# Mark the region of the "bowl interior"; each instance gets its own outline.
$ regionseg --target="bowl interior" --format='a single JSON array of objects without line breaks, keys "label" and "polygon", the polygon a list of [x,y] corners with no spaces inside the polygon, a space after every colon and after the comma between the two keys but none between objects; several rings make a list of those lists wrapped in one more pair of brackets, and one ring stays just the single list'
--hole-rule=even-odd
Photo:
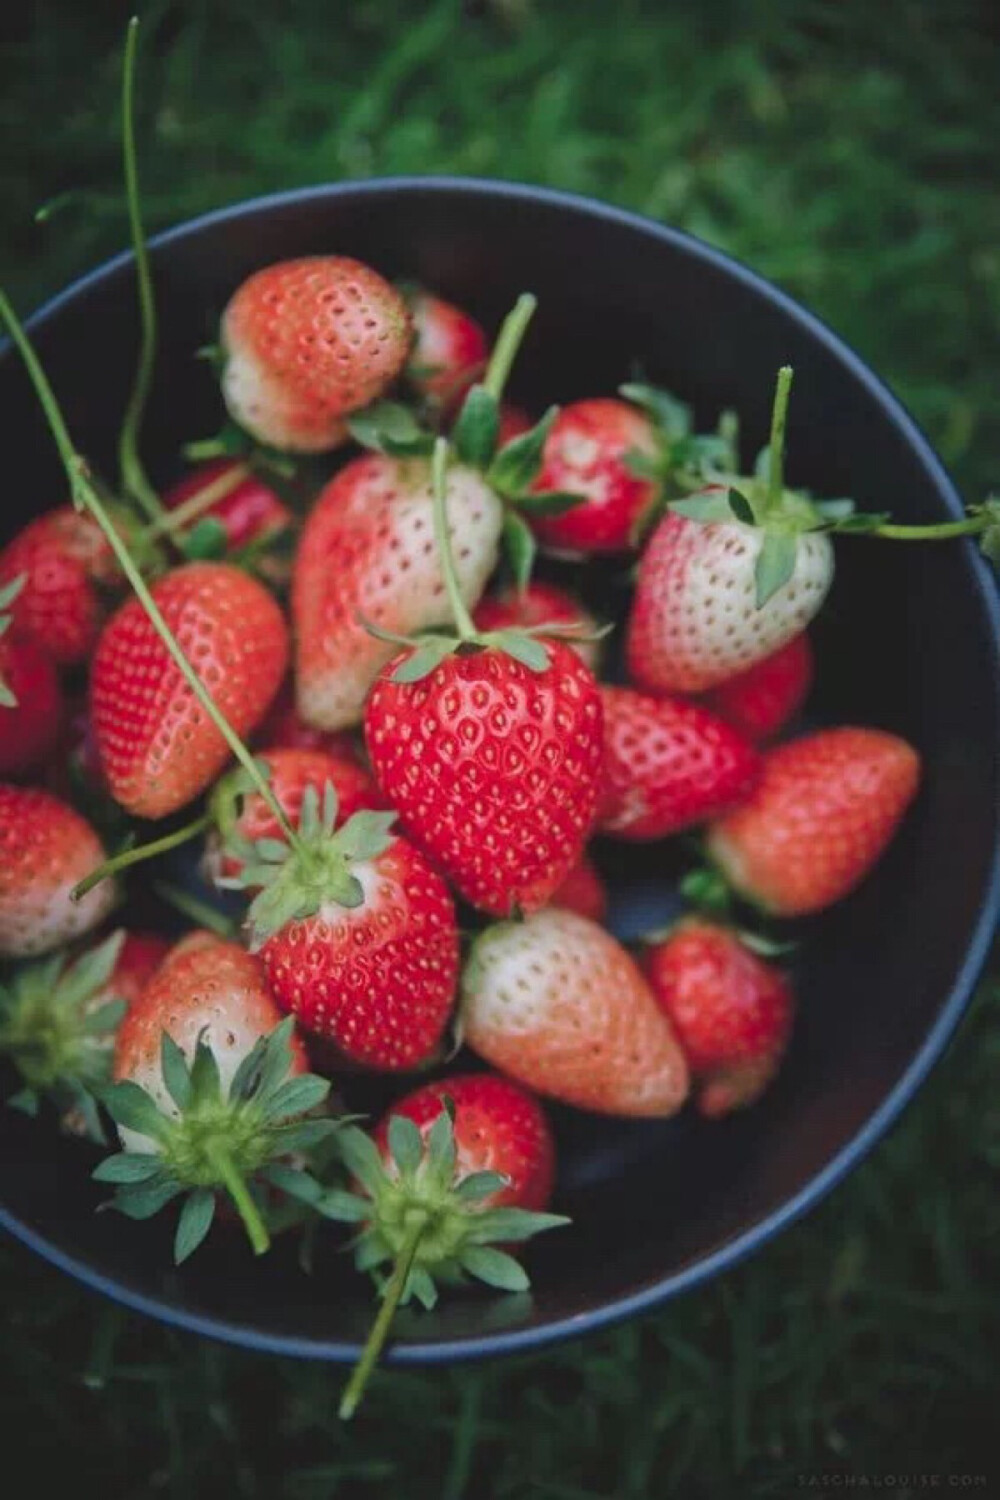
[{"label": "bowl interior", "polygon": [[[816,631],[819,684],[809,713],[818,721],[869,723],[899,732],[918,746],[927,766],[923,792],[900,838],[865,889],[814,925],[799,962],[800,1013],[790,1057],[779,1080],[759,1106],[721,1124],[702,1124],[689,1110],[674,1122],[633,1124],[553,1110],[562,1153],[559,1206],[575,1227],[543,1238],[531,1255],[533,1293],[515,1297],[448,1296],[434,1313],[400,1317],[398,1354],[431,1359],[519,1346],[646,1304],[731,1260],[812,1199],[864,1149],[913,1089],[957,1019],[985,947],[995,898],[998,685],[995,602],[980,565],[965,546],[909,547],[843,539],[834,594]],[[192,353],[214,335],[218,314],[237,282],[264,263],[299,254],[340,250],[443,292],[494,327],[522,289],[538,293],[540,306],[512,383],[512,396],[530,408],[612,390],[635,369],[689,401],[703,424],[728,405],[741,412],[748,463],[764,440],[775,368],[795,365],[788,463],[790,481],[918,521],[954,510],[955,494],[918,433],[886,391],[828,331],[756,278],[691,240],[593,204],[500,185],[412,181],[328,189],[239,207],[161,238],[154,256],[163,335],[146,445],[156,477],[171,478],[181,442],[217,430],[222,413],[211,373]],[[312,1277],[300,1273],[290,1243],[259,1264],[224,1235],[179,1273],[169,1266],[169,1230],[95,1214],[89,1151],[9,1111],[0,1111],[0,1214],[36,1247],[87,1279],[139,1306],[230,1338],[341,1358],[367,1330],[369,1291],[332,1248],[320,1248]],[[71,289],[36,322],[34,337],[78,442],[108,475],[136,346],[131,264],[120,260]],[[17,361],[0,358],[0,406],[21,442],[7,447],[7,493],[0,538],[66,494],[51,444]],[[633,936],[669,910],[678,863],[673,850],[604,847],[617,930]],[[623,586],[606,568],[583,570],[575,580],[604,615],[621,614]],[[361,1103],[375,1103],[379,1087],[358,1091]]]}]

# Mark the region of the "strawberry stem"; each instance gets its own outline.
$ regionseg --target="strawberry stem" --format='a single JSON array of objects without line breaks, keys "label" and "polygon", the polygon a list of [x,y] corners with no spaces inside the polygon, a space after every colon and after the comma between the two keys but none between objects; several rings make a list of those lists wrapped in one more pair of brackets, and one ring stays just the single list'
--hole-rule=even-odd
[{"label": "strawberry stem", "polygon": [[131,242],[135,258],[141,326],[141,339],[139,360],[119,439],[119,463],[123,488],[154,522],[162,516],[163,508],[148,479],[138,451],[138,436],[152,381],[157,337],[156,312],[147,248],[142,224],[134,125],[134,94],[139,17],[133,16],[127,26],[123,68],[122,119],[124,173]]},{"label": "strawberry stem", "polygon": [[187,825],[150,843],[128,849],[106,860],[72,889],[71,900],[78,901],[99,884],[124,869],[136,864],[144,862],[183,844],[207,830],[211,819],[203,815]]},{"label": "strawberry stem", "polygon": [[174,509],[165,512],[147,530],[146,535],[151,539],[181,530],[208,510],[219,500],[231,493],[250,476],[250,471],[244,464],[236,464],[199,490]]},{"label": "strawberry stem", "polygon": [[263,1219],[242,1175],[237,1169],[225,1147],[219,1141],[211,1140],[205,1144],[206,1154],[225,1186],[245,1226],[250,1243],[256,1255],[264,1254],[270,1247],[270,1236]]},{"label": "strawberry stem", "polygon": [[260,794],[293,848],[298,848],[298,839],[286,815],[256,761],[216,704],[179,644],[151,595],[123,540],[114,526],[89,478],[86,461],[76,450],[51,386],[26,333],[4,291],[0,287],[0,315],[21,355],[51,430],[68,479],[74,504],[92,515],[106,538],[124,574],[182,675]]},{"label": "strawberry stem", "polygon": [[784,448],[788,406],[793,374],[792,366],[782,366],[778,372],[772,414],[768,456],[768,482],[766,496],[766,511],[775,513],[780,507],[784,484]]},{"label": "strawberry stem", "polygon": [[944,540],[979,534],[993,523],[988,515],[982,514],[964,520],[926,525],[914,525],[887,523],[873,527],[860,534],[895,540],[914,541]]},{"label": "strawberry stem", "polygon": [[498,401],[501,397],[515,358],[537,306],[537,300],[532,294],[524,293],[518,299],[514,307],[505,319],[493,348],[483,381],[484,389]]},{"label": "strawberry stem", "polygon": [[448,531],[446,482],[449,445],[447,438],[439,437],[435,440],[432,460],[433,512],[435,536],[445,584],[457,633],[462,641],[474,640],[477,636],[476,628],[462,598],[455,569]]},{"label": "strawberry stem", "polygon": [[427,1224],[421,1215],[412,1225],[397,1258],[394,1269],[361,1356],[344,1391],[339,1408],[339,1419],[346,1421],[353,1417],[363,1397],[368,1381],[381,1353],[393,1319],[410,1274],[420,1239]]}]

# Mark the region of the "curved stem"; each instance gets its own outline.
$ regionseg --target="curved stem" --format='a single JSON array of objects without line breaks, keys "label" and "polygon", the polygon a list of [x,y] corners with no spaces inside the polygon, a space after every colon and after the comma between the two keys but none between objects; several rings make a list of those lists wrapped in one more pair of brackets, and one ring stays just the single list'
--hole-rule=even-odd
[{"label": "curved stem", "polygon": [[209,461],[216,458],[232,456],[221,438],[215,437],[190,441],[183,446],[182,451],[183,457],[191,462]]},{"label": "curved stem", "polygon": [[203,815],[183,827],[150,843],[125,850],[103,862],[100,866],[75,886],[71,893],[71,900],[78,901],[104,880],[133,865],[144,862],[183,844],[207,830],[211,819]]},{"label": "curved stem", "polygon": [[957,521],[924,525],[912,525],[889,523],[882,524],[860,534],[888,539],[908,541],[924,541],[945,540],[978,534],[991,524],[990,517],[984,514]]},{"label": "curved stem", "polygon": [[457,632],[462,641],[476,638],[475,626],[462,598],[454,566],[454,560],[448,533],[446,481],[449,445],[447,438],[439,437],[435,441],[432,461],[433,511],[435,537],[446,589]]},{"label": "curved stem", "polygon": [[197,491],[176,508],[166,511],[147,528],[146,535],[151,539],[179,531],[237,488],[250,476],[250,469],[244,464],[235,464],[210,483]]},{"label": "curved stem", "polygon": [[220,1143],[211,1141],[206,1144],[206,1152],[217,1171],[240,1216],[255,1254],[260,1256],[270,1248],[270,1236],[266,1225],[241,1173],[236,1168],[229,1153]]},{"label": "curved stem", "polygon": [[503,393],[514,359],[538,304],[533,294],[524,293],[518,299],[514,307],[505,319],[492,351],[483,381],[484,388],[498,401]]},{"label": "curved stem", "polygon": [[784,366],[779,369],[773,405],[768,455],[768,478],[766,507],[769,512],[779,508],[784,485],[783,469],[785,436],[789,398],[793,374],[792,366]]},{"label": "curved stem", "polygon": [[426,1226],[422,1221],[412,1227],[396,1261],[393,1273],[359,1361],[356,1365],[342,1396],[339,1411],[340,1420],[350,1420],[359,1406],[371,1374],[378,1360],[410,1273],[421,1236]]},{"label": "curved stem", "polygon": [[125,186],[132,248],[135,257],[141,328],[140,354],[133,385],[119,437],[119,463],[123,490],[135,499],[151,520],[157,520],[164,510],[148,479],[138,451],[138,437],[152,381],[157,337],[156,310],[147,249],[141,216],[134,124],[134,94],[139,18],[133,15],[128,24],[123,65],[122,128]]},{"label": "curved stem", "polygon": [[22,357],[62,459],[76,507],[91,514],[107,540],[124,574],[182,675],[277,820],[291,846],[298,847],[298,839],[284,811],[252,755],[218,707],[179,644],[151,595],[123,540],[112,523],[89,477],[86,462],[76,450],[47,377],[21,324],[4,292],[0,288],[0,315]]}]

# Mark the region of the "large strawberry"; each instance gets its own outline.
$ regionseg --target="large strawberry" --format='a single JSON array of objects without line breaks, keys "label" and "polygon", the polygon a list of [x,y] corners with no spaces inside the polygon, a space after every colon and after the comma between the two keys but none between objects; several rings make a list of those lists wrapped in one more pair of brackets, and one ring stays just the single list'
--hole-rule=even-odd
[{"label": "large strawberry", "polygon": [[175,1261],[184,1261],[208,1234],[220,1195],[230,1200],[242,1219],[256,1254],[268,1249],[269,1237],[256,1184],[264,1182],[272,1162],[294,1179],[288,1157],[311,1146],[332,1129],[332,1122],[301,1118],[325,1099],[330,1084],[307,1073],[306,1055],[290,1020],[282,1022],[258,961],[234,944],[200,933],[198,941],[181,943],[167,958],[119,1025],[114,1052],[114,1084],[102,1098],[118,1126],[124,1151],[105,1160],[94,1172],[96,1180],[116,1185],[113,1205],[130,1218],[148,1218],[182,1194],[187,1194],[175,1231]]},{"label": "large strawberry", "polygon": [[476,939],[462,979],[461,1025],[465,1042],[478,1055],[527,1087],[583,1109],[624,1116],[669,1116],[679,1109],[687,1094],[688,1069],[670,1024],[633,959],[606,930],[576,913],[552,907],[521,921],[492,926]]},{"label": "large strawberry", "polygon": [[686,918],[664,937],[652,941],[645,952],[644,967],[654,995],[670,1020],[687,1060],[695,1084],[698,1109],[706,1116],[717,1117],[756,1100],[777,1071],[789,1037],[794,1008],[793,991],[784,973],[758,955],[730,928],[698,918]]},{"label": "large strawberry", "polygon": [[353,1416],[381,1349],[396,1307],[412,1299],[431,1309],[437,1300],[436,1279],[450,1285],[477,1279],[498,1290],[524,1291],[530,1283],[523,1269],[502,1246],[520,1243],[537,1233],[569,1222],[563,1217],[545,1213],[554,1177],[555,1147],[545,1115],[536,1100],[511,1081],[486,1074],[454,1076],[425,1086],[394,1104],[372,1138],[352,1127],[339,1136],[340,1151],[356,1182],[354,1193],[330,1192],[315,1205],[327,1216],[363,1225],[355,1250],[357,1265],[379,1277],[383,1302],[366,1348],[345,1392],[339,1412],[344,1419]]},{"label": "large strawberry", "polygon": [[821,731],[770,750],[764,757],[762,779],[744,803],[712,826],[708,841],[710,856],[732,886],[742,895],[774,915],[792,917],[819,911],[844,897],[863,880],[888,846],[919,786],[920,762],[917,752],[902,738],[873,729],[845,727]]},{"label": "large strawberry", "polygon": [[68,666],[85,660],[97,639],[103,614],[100,588],[115,581],[116,571],[112,552],[93,519],[68,506],[50,511],[30,522],[0,552],[0,589],[20,578],[24,580],[9,608],[16,626],[33,635],[57,662]]},{"label": "large strawberry", "polygon": [[52,951],[91,930],[106,916],[114,903],[114,886],[108,881],[75,902],[71,895],[75,887],[103,862],[105,853],[97,834],[75,810],[56,797],[38,789],[0,784],[0,956],[27,957]]},{"label": "large strawberry", "polygon": [[[368,454],[346,465],[323,492],[303,528],[293,574],[292,606],[296,640],[298,705],[305,722],[331,731],[359,723],[372,682],[398,648],[367,630],[368,623],[389,634],[406,635],[446,623],[450,618],[448,598],[434,539],[433,490],[430,465],[423,459]],[[476,604],[495,565],[503,520],[502,504],[474,469],[455,465],[448,476],[449,519],[461,594],[467,605]]]},{"label": "large strawberry", "polygon": [[823,604],[834,575],[833,547],[825,530],[832,522],[821,506],[784,487],[782,469],[784,427],[791,370],[786,368],[779,373],[766,478],[712,485],[688,499],[674,501],[655,530],[640,561],[626,639],[628,669],[634,684],[650,692],[703,692],[767,658],[804,630]]},{"label": "large strawberry", "polygon": [[375,400],[399,374],[407,358],[411,339],[410,317],[401,295],[372,268],[344,256],[316,256],[277,263],[254,274],[241,285],[226,307],[220,328],[223,359],[222,392],[232,418],[260,442],[287,451],[315,452],[335,447],[346,435],[343,417]]},{"label": "large strawberry", "polygon": [[33,637],[12,624],[12,616],[3,612],[11,606],[24,583],[21,578],[0,592],[0,775],[17,775],[37,769],[59,742],[64,718],[64,703],[58,675],[53,659]]},{"label": "large strawberry", "polygon": [[[218,727],[209,718],[140,600],[125,603],[105,626],[95,654],[91,680],[93,726],[101,764],[113,797],[137,817],[160,818],[184,806],[208,787],[229,760],[231,751]],[[264,587],[236,567],[224,563],[190,563],[165,576],[151,589],[152,599],[217,706],[237,734],[248,734],[261,721],[285,674],[288,651],[286,626],[278,606]]]},{"label": "large strawberry", "polygon": [[565,638],[574,648],[589,668],[596,673],[600,656],[599,631],[597,621],[572,594],[552,583],[531,580],[523,590],[512,586],[499,593],[483,596],[473,614],[473,621],[480,632],[492,632],[515,628],[533,628],[552,623],[566,631]]},{"label": "large strawberry", "polygon": [[755,743],[772,739],[795,717],[808,695],[813,679],[813,655],[808,636],[804,631],[777,651],[744,671],[722,682],[705,697],[705,705]]},{"label": "large strawberry", "polygon": [[482,328],[463,308],[418,288],[407,298],[413,322],[414,339],[406,369],[407,381],[429,405],[448,411],[455,409],[484,368],[490,347]]},{"label": "large strawberry", "polygon": [[604,685],[602,691],[605,727],[604,785],[598,816],[598,830],[620,839],[645,840],[661,838],[708,819],[738,803],[750,792],[760,773],[760,756],[735,729],[701,706],[678,699],[653,698],[624,687]]}]

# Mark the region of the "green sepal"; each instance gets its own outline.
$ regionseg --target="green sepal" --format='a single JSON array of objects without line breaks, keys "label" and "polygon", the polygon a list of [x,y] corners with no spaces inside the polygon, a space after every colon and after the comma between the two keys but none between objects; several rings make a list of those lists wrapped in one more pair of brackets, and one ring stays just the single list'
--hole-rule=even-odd
[{"label": "green sepal", "polygon": [[185,558],[191,561],[220,560],[226,556],[228,548],[228,534],[224,525],[216,516],[206,515],[198,519],[194,526],[179,539],[179,547]]},{"label": "green sepal", "polygon": [[507,508],[504,515],[502,535],[503,550],[517,588],[523,592],[530,580],[537,551],[537,544],[534,534],[522,516],[512,509]]},{"label": "green sepal", "polygon": [[661,480],[664,466],[663,462],[647,452],[637,448],[629,448],[622,456],[622,464],[634,477],[649,480],[656,481]]},{"label": "green sepal", "polygon": [[[471,1174],[460,1181],[455,1188],[456,1197],[463,1202],[475,1202],[502,1191],[509,1183],[509,1179],[496,1172],[485,1170]],[[400,1118],[394,1116],[393,1120]]]},{"label": "green sepal", "polygon": [[669,502],[669,509],[687,519],[700,523],[709,524],[723,522],[732,522],[735,518],[727,493],[719,491],[711,493],[698,494]]},{"label": "green sepal", "polygon": [[481,470],[488,470],[496,452],[500,421],[499,403],[496,397],[481,384],[475,384],[468,391],[451,434],[451,442],[460,461]]},{"label": "green sepal", "polygon": [[371,1195],[376,1195],[384,1177],[384,1168],[378,1148],[367,1133],[355,1127],[350,1127],[342,1132],[338,1142],[341,1156],[346,1168]]},{"label": "green sepal", "polygon": [[586,497],[579,493],[567,491],[548,490],[519,494],[511,498],[510,503],[516,506],[521,513],[534,518],[556,517],[568,513],[585,503]]},{"label": "green sepal", "polygon": [[559,410],[554,404],[529,431],[512,439],[496,454],[486,473],[487,484],[499,494],[509,499],[523,496],[534,482],[541,468],[545,443]]},{"label": "green sepal", "polygon": [[133,1184],[145,1182],[162,1172],[162,1165],[159,1157],[153,1153],[143,1153],[122,1151],[106,1158],[92,1171],[91,1176],[94,1181],[119,1185]]},{"label": "green sepal", "polygon": [[626,400],[646,411],[653,419],[660,433],[671,443],[688,435],[691,430],[691,408],[666,391],[644,382],[627,382],[619,387],[619,394]]},{"label": "green sepal", "polygon": [[391,674],[391,681],[401,684],[411,684],[421,680],[429,675],[450,655],[454,654],[458,644],[455,639],[442,636],[424,637],[418,646],[398,663]]},{"label": "green sepal", "polygon": [[9,583],[0,588],[0,612],[8,609],[16,599],[27,582],[28,575],[27,572],[18,575]]},{"label": "green sepal", "polygon": [[404,1175],[413,1177],[423,1156],[423,1138],[417,1125],[407,1116],[394,1114],[390,1118],[388,1128],[388,1142],[390,1152],[400,1172]]},{"label": "green sepal", "polygon": [[522,1241],[537,1233],[568,1225],[572,1221],[566,1216],[522,1209],[515,1207],[502,1207],[483,1211],[470,1232],[470,1238],[476,1242],[489,1240],[511,1243]]},{"label": "green sepal", "polygon": [[161,1171],[143,1182],[121,1186],[110,1201],[110,1206],[127,1217],[136,1220],[144,1220],[152,1217],[184,1191],[182,1185],[167,1172]]},{"label": "green sepal", "polygon": [[397,457],[425,456],[432,450],[434,436],[421,426],[413,412],[402,403],[379,400],[348,417],[347,425],[352,437],[363,447]]},{"label": "green sepal", "polygon": [[204,1030],[197,1039],[194,1056],[190,1069],[190,1105],[210,1105],[222,1102],[221,1078],[217,1059],[213,1050],[206,1040]]},{"label": "green sepal", "polygon": [[101,1102],[117,1125],[157,1141],[163,1141],[169,1132],[170,1123],[160,1111],[151,1096],[137,1084],[129,1080],[123,1080],[111,1084],[102,1093]]},{"label": "green sepal", "polygon": [[126,1000],[114,999],[103,1004],[84,1018],[82,1025],[83,1035],[91,1037],[110,1037],[115,1033],[128,1008]]},{"label": "green sepal", "polygon": [[189,1194],[182,1207],[177,1224],[174,1242],[174,1263],[179,1266],[202,1244],[210,1229],[216,1212],[216,1194],[211,1188],[199,1188]]},{"label": "green sepal", "polygon": [[798,543],[796,535],[785,532],[765,531],[762,545],[755,564],[755,576],[756,606],[759,610],[783,587],[789,582],[795,571]]},{"label": "green sepal", "polygon": [[546,671],[549,667],[551,658],[544,641],[524,631],[510,629],[484,634],[481,638],[484,643],[502,651],[534,672],[539,673]]},{"label": "green sepal", "polygon": [[163,1080],[168,1092],[180,1111],[187,1109],[191,1102],[193,1093],[192,1076],[183,1053],[169,1033],[164,1029],[161,1038],[160,1063]]},{"label": "green sepal", "polygon": [[362,1223],[371,1217],[372,1206],[370,1201],[357,1195],[338,1189],[328,1189],[316,1205],[317,1211],[323,1216],[337,1222],[354,1223]]},{"label": "green sepal", "polygon": [[330,1081],[311,1074],[303,1074],[285,1080],[260,1106],[264,1120],[281,1123],[305,1114],[325,1101],[330,1091]]},{"label": "green sepal", "polygon": [[463,1268],[477,1279],[496,1289],[513,1292],[526,1290],[530,1285],[530,1281],[522,1266],[511,1255],[490,1246],[470,1244],[462,1251],[460,1261]]},{"label": "green sepal", "polygon": [[753,527],[756,523],[756,518],[752,504],[749,498],[738,489],[729,487],[726,498],[728,505],[733,517],[742,524]]}]

